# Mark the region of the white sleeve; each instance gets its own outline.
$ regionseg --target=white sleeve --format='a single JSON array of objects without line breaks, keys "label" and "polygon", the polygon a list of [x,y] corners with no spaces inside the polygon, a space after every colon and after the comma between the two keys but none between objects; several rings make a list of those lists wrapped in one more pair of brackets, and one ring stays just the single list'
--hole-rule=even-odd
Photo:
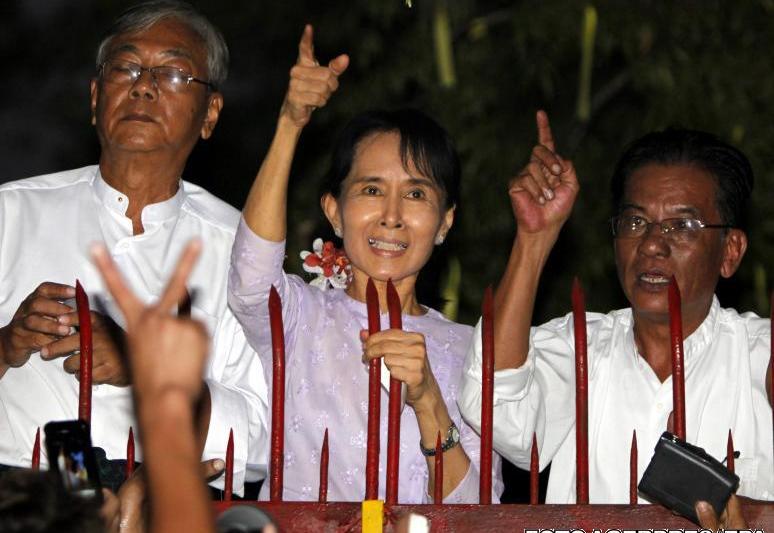
[{"label": "white sleeve", "polygon": [[[230,429],[234,431],[234,472],[233,481],[234,493],[242,495],[244,481],[256,481],[266,477],[268,469],[268,412],[267,389],[260,359],[247,341],[241,327],[231,311],[227,310],[213,339],[213,364],[208,365],[206,381],[211,397],[211,413],[208,433],[202,459],[225,458]],[[211,485],[223,489],[224,476],[220,476]]]},{"label": "white sleeve", "polygon": [[[574,423],[574,375],[572,338],[565,338],[559,323],[566,321],[566,317],[540,327],[531,329],[529,351],[524,365],[517,369],[503,369],[495,372],[493,422],[493,445],[496,451],[520,468],[529,470],[533,431],[537,436],[541,470],[550,462]],[[481,427],[481,400],[482,368],[481,321],[474,332],[474,340],[466,357],[458,403],[465,420],[479,432]]]}]

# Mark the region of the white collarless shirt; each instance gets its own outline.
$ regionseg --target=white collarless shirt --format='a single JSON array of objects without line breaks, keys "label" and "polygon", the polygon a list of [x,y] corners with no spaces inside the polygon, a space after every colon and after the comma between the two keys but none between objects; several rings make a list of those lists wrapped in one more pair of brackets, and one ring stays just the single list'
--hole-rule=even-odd
[{"label": "white collarless shirt", "polygon": [[[735,462],[735,472],[742,478],[738,494],[761,499],[774,499],[774,459],[772,455],[772,411],[767,399],[764,382],[770,354],[771,337],[769,320],[721,308],[714,298],[709,314],[699,328],[684,341],[687,441],[700,447],[719,460],[724,461],[729,428],[740,456]],[[631,309],[623,309],[604,314],[587,313],[589,380],[589,495],[591,503],[629,503],[629,462],[632,433],[636,429],[638,446],[638,477],[642,477],[672,410],[672,377],[662,383],[644,359],[638,355],[634,341]],[[537,433],[541,469],[552,461],[546,503],[574,503],[576,498],[575,393],[574,346],[572,314],[531,329],[528,359],[521,368],[495,372],[494,413],[494,449],[521,468],[529,469],[532,433]],[[481,350],[480,322],[467,358],[458,402],[465,419],[480,430]]]},{"label": "white collarless shirt", "polygon": [[[177,193],[166,201],[146,206],[141,214],[145,233],[134,236],[130,219],[125,216],[129,198],[104,182],[96,165],[7,183],[0,187],[0,327],[8,324],[21,302],[43,281],[73,285],[78,278],[89,296],[92,309],[108,314],[121,326],[124,321],[89,257],[89,245],[103,241],[133,291],[146,303],[159,298],[185,244],[195,236],[203,241],[203,251],[187,285],[193,299],[192,316],[204,322],[211,337],[211,350],[204,374],[212,400],[212,410],[204,458],[224,457],[230,428],[235,436],[234,486],[241,489],[246,473],[248,481],[265,477],[267,438],[266,389],[260,361],[247,342],[241,328],[227,306],[226,291],[230,252],[240,213],[196,185],[181,180]],[[63,358],[45,361],[35,352],[24,366],[9,369],[0,380],[0,464],[29,466],[36,429],[53,420],[77,419],[78,381],[62,369]],[[94,445],[104,448],[109,459],[124,459],[130,425],[138,435],[130,388],[102,384],[93,387],[91,432]],[[136,459],[143,460],[138,439]]]}]

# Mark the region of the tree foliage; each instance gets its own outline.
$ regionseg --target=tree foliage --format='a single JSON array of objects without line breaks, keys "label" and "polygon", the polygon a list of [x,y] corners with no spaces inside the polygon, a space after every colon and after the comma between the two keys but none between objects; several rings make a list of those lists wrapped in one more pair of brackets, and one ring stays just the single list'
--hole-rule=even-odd
[{"label": "tree foliage", "polygon": [[[548,110],[561,152],[577,166],[583,190],[555,250],[540,289],[536,322],[568,311],[571,278],[578,274],[587,290],[590,309],[604,310],[624,305],[612,261],[608,183],[614,162],[626,144],[648,131],[675,124],[709,130],[739,146],[752,160],[757,182],[751,213],[750,248],[740,273],[720,291],[723,304],[766,313],[774,244],[774,220],[768,208],[774,189],[771,161],[774,127],[766,103],[774,100],[774,78],[766,50],[774,35],[774,0],[723,2],[598,1],[586,3],[555,0],[513,2],[490,0],[415,0],[410,9],[404,1],[347,2],[223,0],[219,2],[195,2],[223,31],[232,50],[230,77],[224,89],[226,106],[214,138],[196,149],[185,174],[239,208],[269,142],[304,22],[316,26],[316,50],[322,63],[344,51],[353,61],[329,107],[317,112],[303,138],[293,170],[288,251],[291,267],[298,269],[297,254],[318,235],[329,235],[318,207],[319,185],[335,135],[351,115],[372,107],[416,106],[434,115],[452,134],[460,151],[464,172],[462,200],[455,227],[423,277],[423,295],[432,305],[439,305],[440,282],[452,257],[461,264],[459,319],[468,323],[474,321],[485,285],[496,282],[504,267],[515,230],[506,192],[507,180],[524,165],[535,139],[534,114],[539,107]],[[44,9],[19,0],[5,4],[0,44],[9,90],[0,114],[5,180],[94,162],[99,149],[88,126],[88,83],[99,33],[126,4],[115,0],[52,2]],[[584,13],[589,5],[595,9],[597,21],[593,47],[588,120],[580,119],[577,112]],[[440,15],[448,20],[454,84],[440,83],[437,31]]]}]

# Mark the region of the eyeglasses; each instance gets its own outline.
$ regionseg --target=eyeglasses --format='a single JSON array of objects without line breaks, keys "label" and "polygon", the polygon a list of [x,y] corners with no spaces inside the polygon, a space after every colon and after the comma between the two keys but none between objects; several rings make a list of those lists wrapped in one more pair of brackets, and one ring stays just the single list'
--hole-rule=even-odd
[{"label": "eyeglasses", "polygon": [[654,222],[650,222],[646,219],[637,215],[620,215],[611,219],[612,232],[614,237],[620,239],[639,238],[647,234],[652,226],[658,226],[662,235],[674,242],[689,242],[697,239],[702,229],[711,228],[727,229],[734,227],[730,225],[707,224],[700,220],[691,218],[672,218]]},{"label": "eyeglasses", "polygon": [[215,91],[215,87],[212,83],[197,78],[177,67],[167,66],[144,67],[134,62],[115,59],[109,59],[102,63],[100,70],[103,80],[111,83],[127,85],[134,84],[140,77],[144,71],[149,72],[156,87],[165,92],[180,92],[192,82],[196,82],[204,85]]}]

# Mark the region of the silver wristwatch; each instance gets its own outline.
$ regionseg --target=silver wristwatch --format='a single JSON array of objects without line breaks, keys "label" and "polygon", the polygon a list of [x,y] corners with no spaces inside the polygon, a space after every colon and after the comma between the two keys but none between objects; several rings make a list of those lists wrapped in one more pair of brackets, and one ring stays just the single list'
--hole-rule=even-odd
[{"label": "silver wristwatch", "polygon": [[[443,453],[454,447],[460,442],[460,434],[458,429],[454,422],[452,421],[450,426],[447,431],[445,441],[442,442],[441,449]],[[420,438],[420,449],[423,455],[427,457],[434,457],[436,453],[436,448],[425,448]]]}]

